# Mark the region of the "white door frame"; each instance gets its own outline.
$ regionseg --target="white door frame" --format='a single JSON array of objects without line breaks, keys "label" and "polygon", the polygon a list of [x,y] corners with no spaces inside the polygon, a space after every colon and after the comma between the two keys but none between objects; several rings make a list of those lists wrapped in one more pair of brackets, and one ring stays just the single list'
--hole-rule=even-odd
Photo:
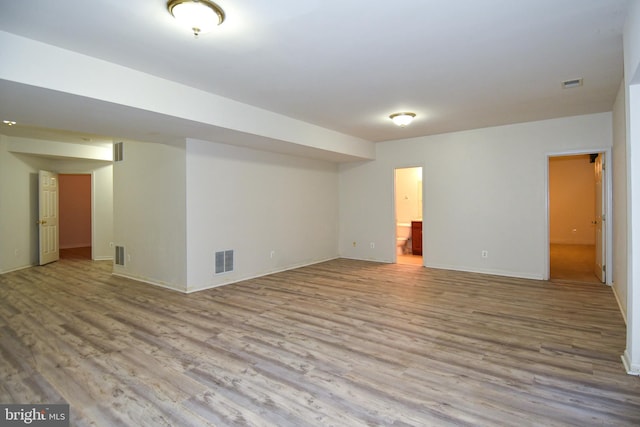
[{"label": "white door frame", "polygon": [[613,240],[612,207],[612,159],[611,148],[596,148],[588,150],[583,150],[550,152],[546,153],[545,174],[545,225],[544,248],[544,280],[550,280],[550,240],[549,235],[550,231],[549,192],[549,161],[551,157],[580,155],[596,153],[605,153],[605,163],[606,161],[604,173],[605,185],[603,189],[605,200],[605,223],[604,232],[606,233],[604,250],[605,254],[606,266],[605,283],[610,286],[612,285],[613,264],[612,255]]}]

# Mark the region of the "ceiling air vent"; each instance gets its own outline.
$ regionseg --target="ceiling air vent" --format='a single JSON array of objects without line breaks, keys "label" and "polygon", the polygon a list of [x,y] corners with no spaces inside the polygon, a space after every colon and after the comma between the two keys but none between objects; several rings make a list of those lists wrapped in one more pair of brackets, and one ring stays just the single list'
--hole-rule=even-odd
[{"label": "ceiling air vent", "polygon": [[583,78],[578,78],[580,79],[576,79],[566,80],[562,82],[562,88],[564,89],[568,89],[582,86],[583,84]]}]

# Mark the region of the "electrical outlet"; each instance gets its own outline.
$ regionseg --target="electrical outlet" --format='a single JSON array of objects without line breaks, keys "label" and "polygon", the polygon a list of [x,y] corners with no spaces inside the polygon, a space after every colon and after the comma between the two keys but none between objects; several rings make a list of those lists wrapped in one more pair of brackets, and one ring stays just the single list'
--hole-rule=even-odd
[{"label": "electrical outlet", "polygon": [[370,248],[373,249],[375,248],[375,244],[374,242],[370,242]]},{"label": "electrical outlet", "polygon": [[275,252],[276,251],[272,250],[270,252],[270,258],[274,258],[275,254]]},{"label": "electrical outlet", "polygon": [[488,251],[486,250],[482,250],[481,254],[482,258],[488,258]]}]

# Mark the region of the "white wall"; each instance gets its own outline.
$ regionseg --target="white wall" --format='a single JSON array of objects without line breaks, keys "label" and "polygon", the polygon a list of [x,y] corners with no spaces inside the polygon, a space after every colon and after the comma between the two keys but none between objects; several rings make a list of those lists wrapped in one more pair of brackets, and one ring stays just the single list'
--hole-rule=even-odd
[{"label": "white wall", "polygon": [[[67,144],[48,141],[19,138],[0,135],[0,273],[38,264],[38,230],[35,224],[38,218],[37,179],[38,170],[42,169],[63,173],[91,173],[94,193],[94,203],[92,207],[94,218],[92,229],[93,259],[112,259],[113,252],[109,245],[113,238],[112,169],[111,162],[81,159],[84,155],[95,157],[96,152],[103,159],[102,149],[94,149],[77,144]],[[61,155],[76,157],[72,159],[57,159],[41,156],[59,156]],[[17,153],[12,150],[22,151]]]},{"label": "white wall", "polygon": [[627,220],[627,174],[626,141],[625,98],[624,82],[622,82],[613,107],[613,144],[611,165],[612,169],[613,211],[613,289],[625,319],[627,315],[627,288],[628,284],[627,273],[628,264],[627,259],[628,255],[627,246],[628,227]]},{"label": "white wall", "polygon": [[132,141],[124,141],[124,160],[113,165],[114,206],[114,244],[125,247],[126,259],[126,266],[114,266],[114,274],[120,275],[183,291],[186,289],[186,189],[185,150],[184,142],[174,145],[169,145]]},{"label": "white wall", "polygon": [[[332,163],[195,140],[187,140],[187,243],[188,287],[189,291],[220,285],[337,257],[338,211],[338,167]],[[235,271],[214,275],[214,252],[234,249]]]},{"label": "white wall", "polygon": [[38,200],[37,196],[38,180],[38,170],[47,168],[48,164],[46,159],[8,152],[9,138],[0,134],[0,273],[6,272],[35,265],[38,259],[38,229],[36,225],[38,218]]},{"label": "white wall", "polygon": [[94,203],[92,207],[93,217],[94,222],[92,225],[92,258],[95,260],[106,260],[113,259],[114,255],[114,251],[112,244],[114,237],[113,179],[113,166],[110,165],[93,169],[92,176],[92,192],[94,195]]},{"label": "white wall", "polygon": [[[377,144],[377,160],[365,163],[340,165],[340,254],[345,257],[390,262],[394,260],[393,168],[412,163],[422,163],[424,168],[424,265],[431,267],[491,273],[541,279],[546,276],[546,254],[547,228],[546,187],[548,155],[579,151],[600,151],[612,145],[611,112],[582,116],[519,124],[381,143]],[[489,251],[489,258],[481,258],[481,250]],[[376,242],[375,248],[371,250],[369,242]]]},{"label": "white wall", "polygon": [[[228,143],[257,144],[264,142],[266,147],[272,149],[277,146],[292,150],[309,149],[303,151],[309,153],[335,153],[338,157],[371,158],[375,149],[371,142],[239,102],[139,71],[27,38],[0,31],[0,55],[2,62],[0,69],[0,79],[85,97],[83,104],[95,107],[97,100],[128,106],[141,110],[211,126],[207,130],[227,135]],[[47,66],[34,66],[34,58]],[[247,135],[265,137],[261,138],[247,138]],[[220,132],[216,127],[226,131]]]},{"label": "white wall", "polygon": [[627,321],[627,345],[623,358],[626,367],[629,373],[640,375],[640,257],[638,253],[640,249],[640,1],[632,1],[630,5],[625,24],[624,37],[624,42],[626,121],[627,183],[628,234],[629,236],[627,248],[628,252]]}]

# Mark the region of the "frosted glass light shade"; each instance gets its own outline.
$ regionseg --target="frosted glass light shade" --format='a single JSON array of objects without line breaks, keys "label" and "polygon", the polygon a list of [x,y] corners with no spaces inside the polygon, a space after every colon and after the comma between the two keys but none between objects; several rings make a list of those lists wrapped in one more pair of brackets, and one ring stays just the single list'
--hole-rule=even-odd
[{"label": "frosted glass light shade", "polygon": [[191,29],[196,36],[200,34],[208,32],[223,22],[225,18],[224,12],[219,6],[212,2],[207,0],[170,0],[167,5],[169,11],[181,25]]},{"label": "frosted glass light shade", "polygon": [[407,112],[404,112],[400,113],[396,113],[389,116],[396,125],[403,127],[408,125],[412,122],[416,115],[415,113]]}]

